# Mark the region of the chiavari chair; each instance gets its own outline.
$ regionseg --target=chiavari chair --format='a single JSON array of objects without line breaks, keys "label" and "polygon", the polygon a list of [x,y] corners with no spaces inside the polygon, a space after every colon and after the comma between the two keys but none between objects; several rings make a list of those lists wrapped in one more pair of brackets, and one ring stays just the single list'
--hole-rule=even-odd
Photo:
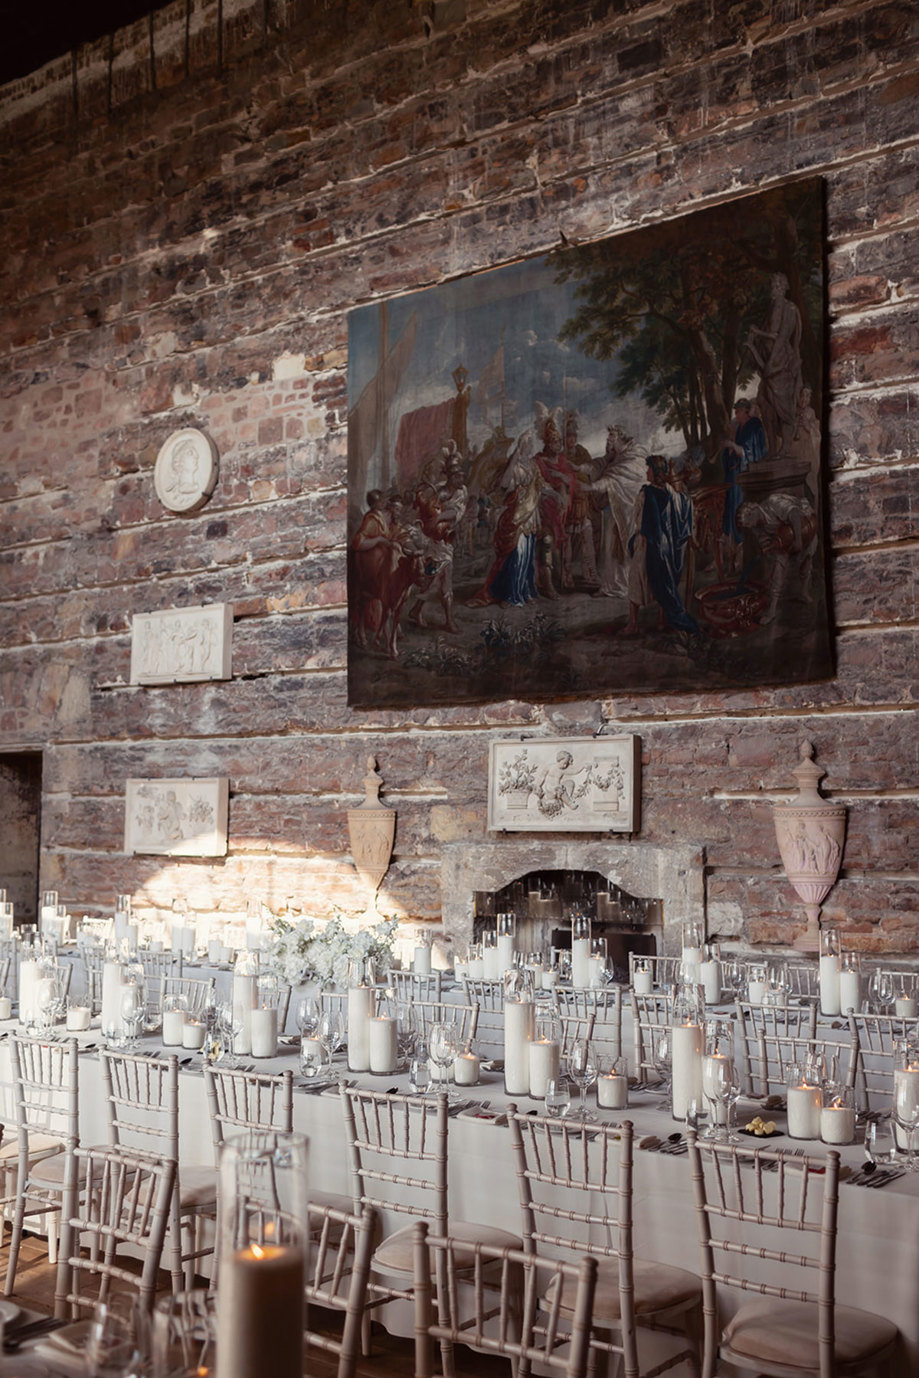
[{"label": "chiavari chair", "polygon": [[588,1343],[596,1282],[597,1260],[584,1256],[577,1265],[508,1248],[500,1249],[476,1243],[470,1265],[468,1245],[429,1234],[428,1222],[418,1221],[414,1228],[415,1378],[433,1378],[433,1341],[470,1345],[480,1352],[510,1357],[516,1372],[522,1373],[531,1365],[572,1378],[585,1378],[591,1353]]},{"label": "chiavari chair", "polygon": [[[702,1287],[694,1272],[633,1257],[633,1128],[629,1120],[617,1126],[585,1124],[518,1112],[513,1104],[507,1111],[520,1196],[524,1250],[541,1258],[559,1257],[572,1261],[586,1255],[597,1258],[598,1274],[593,1306],[590,1341],[595,1362],[618,1355],[626,1378],[638,1378],[640,1371],[638,1336],[642,1326],[677,1336],[681,1347],[654,1363],[654,1375],[687,1361],[697,1366],[698,1357],[693,1333],[702,1301]],[[570,1320],[574,1300],[566,1294],[562,1299],[561,1314]]]},{"label": "chiavari chair", "polygon": [[442,972],[436,969],[427,975],[423,975],[408,971],[390,969],[387,973],[387,983],[393,990],[395,997],[402,1001],[426,1000],[440,1001],[442,997]]},{"label": "chiavari chair", "polygon": [[632,1056],[633,1070],[639,1081],[660,1081],[660,1073],[656,1060],[657,1043],[661,1034],[671,1029],[673,1000],[671,995],[660,993],[640,995],[631,992],[633,1051]]},{"label": "chiavari chair", "polygon": [[[704,1329],[703,1378],[713,1378],[722,1362],[774,1378],[834,1378],[879,1371],[898,1345],[898,1328],[882,1317],[835,1303],[839,1153],[832,1150],[812,1156],[738,1145],[701,1142],[690,1128],[687,1138],[701,1253]],[[722,1310],[726,1294],[740,1293],[739,1307],[730,1314]]]},{"label": "chiavari chair", "polygon": [[667,956],[647,955],[631,952],[629,956],[629,984],[633,987],[635,968],[639,963],[650,972],[653,986],[662,994],[669,994],[673,986],[679,982],[682,959],[678,956]]},{"label": "chiavari chair", "polygon": [[[426,1219],[439,1237],[449,1233],[457,1239],[459,1267],[472,1267],[477,1241],[496,1247],[521,1247],[521,1239],[495,1227],[451,1220],[448,1211],[448,1104],[445,1092],[429,1097],[376,1092],[344,1085],[340,1087],[351,1172],[354,1214],[360,1214],[368,1205],[379,1210],[382,1239],[373,1252],[365,1311],[368,1318],[373,1310],[395,1300],[411,1300],[414,1264],[412,1222]],[[441,1344],[445,1372],[451,1371],[452,1347],[446,1339]]]},{"label": "chiavari chair", "polygon": [[60,1043],[14,1034],[9,1041],[17,1120],[15,1194],[2,1204],[11,1208],[12,1226],[4,1295],[9,1296],[14,1288],[25,1218],[37,1215],[46,1216],[49,1242],[49,1261],[55,1262],[56,1238],[55,1219],[61,1212],[66,1186],[73,1176],[79,1129],[77,1040],[71,1039]]},{"label": "chiavari chair", "polygon": [[[97,1300],[105,1301],[115,1283],[117,1290],[135,1289],[141,1309],[149,1312],[154,1302],[174,1186],[176,1161],[118,1147],[75,1149],[77,1172],[65,1191],[61,1249],[56,1278],[55,1316],[79,1318],[81,1309],[90,1309]],[[140,1273],[117,1263],[118,1246],[128,1247],[143,1259]],[[81,1294],[80,1285],[85,1274],[99,1284],[91,1293]]]},{"label": "chiavari chair", "polygon": [[179,1080],[177,1055],[156,1059],[105,1049],[101,1051],[103,1083],[107,1109],[109,1145],[129,1150],[140,1149],[152,1155],[174,1160],[177,1166],[167,1228],[167,1252],[174,1293],[194,1286],[195,1261],[214,1251],[200,1246],[199,1229],[203,1216],[215,1217],[217,1201],[217,1179],[213,1168],[178,1165],[180,1161],[179,1124]]},{"label": "chiavari chair", "polygon": [[[370,1266],[377,1228],[377,1212],[369,1206],[359,1216],[311,1201],[308,1206],[310,1242],[305,1288],[308,1320],[305,1334],[308,1347],[338,1357],[337,1378],[353,1378],[361,1351],[361,1335],[370,1271]],[[320,1328],[319,1312],[333,1314],[341,1323],[340,1333],[329,1334],[327,1324]]]},{"label": "chiavari chair", "polygon": [[584,1018],[592,1014],[594,1018],[592,1037],[595,1047],[602,1058],[611,1062],[621,1057],[622,992],[620,986],[611,986],[600,989],[570,989],[556,987],[553,993],[554,1006],[560,1015],[573,1015]]},{"label": "chiavari chair", "polygon": [[776,1061],[775,1039],[812,1039],[816,1037],[817,1008],[815,1004],[797,1005],[756,1004],[739,999],[735,1003],[737,1044],[739,1048],[742,1082],[745,1095],[764,1094],[753,1090],[754,1080],[762,1076],[762,1069],[767,1068]]},{"label": "chiavari chair", "polygon": [[793,1066],[803,1067],[809,1064],[823,1069],[827,1081],[855,1088],[859,1057],[858,1033],[853,1029],[848,1039],[843,1041],[828,1037],[809,1038],[771,1034],[760,1041],[749,1039],[747,1049],[747,1065],[743,1068],[744,1094],[757,1098],[785,1095],[789,1070]]},{"label": "chiavari chair", "polygon": [[894,1080],[893,1076],[899,1044],[903,1042],[919,1043],[919,1018],[905,1018],[887,1015],[849,1012],[847,1018],[852,1038],[858,1041],[858,1067],[855,1081],[857,1101],[861,1109],[873,1112],[891,1110]]}]

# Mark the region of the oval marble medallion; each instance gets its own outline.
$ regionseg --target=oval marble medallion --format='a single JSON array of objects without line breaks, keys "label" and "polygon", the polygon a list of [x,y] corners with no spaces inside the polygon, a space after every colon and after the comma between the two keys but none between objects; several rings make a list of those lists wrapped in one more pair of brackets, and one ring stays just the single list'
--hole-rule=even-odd
[{"label": "oval marble medallion", "polygon": [[167,510],[177,513],[187,513],[203,506],[213,492],[217,478],[217,451],[213,443],[205,433],[195,428],[186,428],[174,432],[163,444],[158,454],[154,471],[154,483],[157,496]]}]

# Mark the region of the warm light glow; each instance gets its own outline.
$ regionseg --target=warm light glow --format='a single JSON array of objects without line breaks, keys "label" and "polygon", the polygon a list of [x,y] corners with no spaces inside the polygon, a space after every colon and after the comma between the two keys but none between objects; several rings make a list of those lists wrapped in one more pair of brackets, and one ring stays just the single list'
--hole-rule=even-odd
[{"label": "warm light glow", "polygon": [[254,1244],[252,1247],[252,1253],[255,1258],[262,1259],[266,1256],[265,1251],[260,1245]]}]

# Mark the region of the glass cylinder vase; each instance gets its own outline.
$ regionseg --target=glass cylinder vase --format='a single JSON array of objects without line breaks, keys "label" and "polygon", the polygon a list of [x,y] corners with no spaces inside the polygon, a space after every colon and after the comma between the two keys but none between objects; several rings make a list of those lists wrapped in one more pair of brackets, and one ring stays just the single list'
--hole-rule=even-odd
[{"label": "glass cylinder vase", "polygon": [[217,1338],[218,1370],[222,1378],[248,1378],[257,1373],[271,1374],[271,1378],[301,1378],[303,1370],[304,1288],[309,1231],[307,1205],[307,1139],[301,1135],[255,1130],[227,1139],[221,1151],[219,1192],[220,1210],[220,1247]]}]

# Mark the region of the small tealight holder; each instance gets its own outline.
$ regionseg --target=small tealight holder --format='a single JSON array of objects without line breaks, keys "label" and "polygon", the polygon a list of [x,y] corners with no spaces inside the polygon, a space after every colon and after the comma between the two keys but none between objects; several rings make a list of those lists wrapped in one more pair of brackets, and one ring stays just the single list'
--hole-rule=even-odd
[{"label": "small tealight holder", "polygon": [[480,1075],[480,1059],[469,1044],[454,1062],[454,1084],[461,1086],[474,1086],[478,1084]]},{"label": "small tealight holder", "polygon": [[71,1032],[84,1032],[90,1028],[92,1012],[90,1006],[72,1002],[68,1007],[66,1015],[66,1031]]},{"label": "small tealight holder", "polygon": [[596,1082],[598,1106],[605,1109],[618,1110],[626,1108],[628,1104],[628,1082],[624,1060],[617,1057],[607,1069],[599,1074]]},{"label": "small tealight holder", "polygon": [[650,995],[653,990],[653,976],[650,965],[646,960],[636,960],[633,967],[632,980],[632,989],[636,995]]},{"label": "small tealight holder", "polygon": [[198,1050],[204,1047],[206,1035],[206,1027],[205,1023],[194,1018],[187,1019],[183,1027],[182,1040],[183,1049]]},{"label": "small tealight holder", "polygon": [[853,1143],[855,1136],[856,1117],[854,1089],[850,1086],[828,1083],[824,1090],[823,1103],[820,1114],[820,1137],[824,1143],[836,1146]]},{"label": "small tealight holder", "polygon": [[311,1034],[303,1034],[300,1041],[299,1062],[299,1073],[304,1080],[318,1082],[324,1081],[329,1077],[331,1066],[331,1055],[325,1042]]},{"label": "small tealight holder", "polygon": [[895,1016],[899,1018],[915,1018],[919,1012],[919,1004],[917,1000],[915,978],[911,977],[904,977],[900,991],[895,997],[894,1008]]}]

